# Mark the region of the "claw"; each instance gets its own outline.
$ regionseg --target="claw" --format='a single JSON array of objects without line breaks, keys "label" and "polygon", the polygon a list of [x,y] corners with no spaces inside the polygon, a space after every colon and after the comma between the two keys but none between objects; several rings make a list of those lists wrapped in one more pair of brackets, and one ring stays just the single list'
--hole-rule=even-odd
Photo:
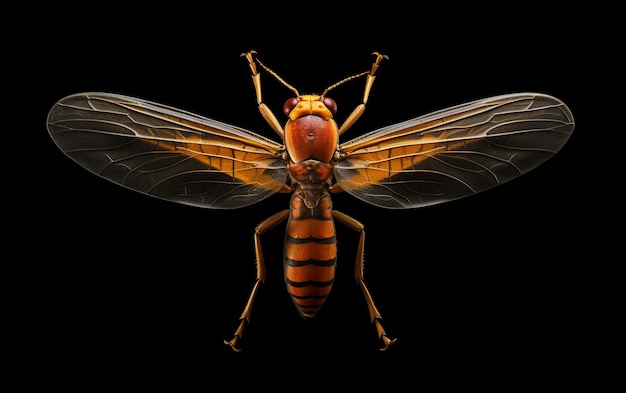
[{"label": "claw", "polygon": [[371,54],[377,56],[376,63],[377,64],[378,64],[384,59],[389,60],[389,58],[387,55],[383,54],[380,53],[375,51]]},{"label": "claw", "polygon": [[234,352],[239,352],[241,351],[241,349],[236,347],[236,344],[240,337],[235,335],[233,339],[229,341],[223,340],[224,344],[230,346]]},{"label": "claw", "polygon": [[230,346],[235,352],[239,352],[242,350],[238,348],[237,349],[236,345],[238,341],[242,336],[243,331],[245,324],[249,321],[243,316],[242,315],[238,328],[234,334],[233,338],[229,341],[223,340],[224,344]]},{"label": "claw", "polygon": [[240,57],[245,57],[247,60],[253,76],[258,74],[257,73],[255,62],[253,57],[257,52],[254,50],[252,50],[248,52],[241,53]]},{"label": "claw", "polygon": [[373,65],[372,66],[370,73],[371,76],[375,76],[374,75],[379,65],[382,61],[383,59],[387,60],[390,58],[386,55],[381,54],[378,52],[373,52],[372,55],[374,55],[377,57]]},{"label": "claw", "polygon": [[254,50],[249,50],[251,51],[240,53],[242,54],[239,56],[245,57],[243,56],[247,57],[250,57],[255,54],[257,54],[258,53]]},{"label": "claw", "polygon": [[397,338],[391,339],[389,338],[385,335],[384,334],[381,338],[385,344],[385,346],[384,347],[379,349],[381,351],[385,351],[392,345],[397,341]]},{"label": "claw", "polygon": [[397,338],[391,339],[388,337],[386,333],[381,324],[380,319],[374,319],[374,321],[378,334],[379,338],[383,341],[385,345],[384,347],[379,349],[381,351],[386,351],[389,347],[389,346],[394,344],[396,342]]}]

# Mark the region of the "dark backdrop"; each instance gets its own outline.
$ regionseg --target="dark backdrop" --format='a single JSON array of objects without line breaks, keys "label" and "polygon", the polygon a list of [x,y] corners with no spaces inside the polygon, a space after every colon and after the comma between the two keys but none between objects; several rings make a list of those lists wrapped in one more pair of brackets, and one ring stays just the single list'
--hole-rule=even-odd
[{"label": "dark backdrop", "polygon": [[[44,252],[29,276],[36,304],[34,330],[43,367],[66,370],[49,376],[54,383],[70,381],[74,374],[113,384],[123,375],[138,384],[172,375],[208,386],[220,378],[236,386],[257,370],[265,370],[260,384],[295,377],[314,387],[329,373],[347,382],[362,380],[389,386],[398,381],[453,383],[481,386],[502,377],[505,383],[534,385],[535,378],[550,375],[556,380],[570,373],[554,369],[581,349],[571,341],[578,333],[578,310],[585,305],[585,293],[580,291],[580,266],[573,261],[586,212],[580,205],[581,176],[587,164],[590,135],[597,131],[586,101],[594,86],[579,62],[591,48],[581,44],[576,16],[565,11],[514,10],[473,18],[463,11],[432,13],[425,10],[374,9],[366,17],[320,9],[283,18],[262,17],[255,8],[221,15],[181,9],[137,14],[104,6],[90,10],[52,9],[53,20],[31,48],[38,58],[26,92],[29,104],[28,131],[41,149],[28,182],[32,187],[28,225],[21,233],[32,241],[25,252]],[[391,59],[381,65],[365,114],[344,138],[453,105],[493,95],[531,90],[554,95],[570,106],[577,124],[573,135],[563,150],[539,168],[502,186],[462,200],[412,211],[390,211],[370,206],[347,195],[334,196],[334,207],[360,220],[366,226],[365,277],[389,334],[399,341],[383,354],[360,290],[352,275],[358,235],[338,224],[339,266],[334,290],[316,320],[302,321],[288,298],[282,275],[283,225],[263,237],[269,277],[257,296],[251,324],[246,329],[238,355],[221,343],[232,335],[255,278],[253,230],[264,218],[287,207],[288,195],[277,195],[248,208],[232,211],[202,210],[150,198],[122,188],[87,172],[62,154],[47,135],[45,120],[48,109],[60,98],[81,91],[104,91],[146,98],[275,137],[258,112],[248,66],[239,54],[255,48],[261,60],[302,92],[318,92],[346,76],[369,69],[373,51],[385,52]],[[333,90],[342,120],[362,98],[362,79]],[[264,74],[264,99],[282,121],[282,104],[291,93]],[[241,378],[228,379],[234,370]]]}]

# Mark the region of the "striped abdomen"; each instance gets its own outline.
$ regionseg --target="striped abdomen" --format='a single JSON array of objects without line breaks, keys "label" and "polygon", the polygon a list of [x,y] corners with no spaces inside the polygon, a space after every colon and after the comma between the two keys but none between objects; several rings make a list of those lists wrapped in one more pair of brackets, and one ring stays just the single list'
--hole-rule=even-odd
[{"label": "striped abdomen", "polygon": [[331,214],[332,203],[329,195],[321,184],[309,184],[308,190],[300,188],[293,194],[288,222],[285,246],[284,271],[288,291],[298,310],[305,317],[313,317],[329,295],[334,280],[337,254],[334,223]]}]

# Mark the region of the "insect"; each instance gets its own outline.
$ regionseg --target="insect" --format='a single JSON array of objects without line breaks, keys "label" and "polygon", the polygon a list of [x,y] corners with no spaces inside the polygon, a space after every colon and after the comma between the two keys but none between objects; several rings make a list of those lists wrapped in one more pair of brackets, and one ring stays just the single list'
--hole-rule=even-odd
[{"label": "insect", "polygon": [[[319,95],[303,95],[258,60],[255,50],[242,54],[250,68],[259,112],[280,138],[278,142],[241,128],[160,104],[121,95],[105,93],[79,93],[62,98],[50,110],[47,121],[48,132],[61,151],[88,170],[106,179],[148,195],[183,204],[216,209],[237,209],[257,203],[275,193],[292,193],[289,206],[261,222],[255,229],[256,279],[232,339],[223,341],[235,350],[250,319],[253,303],[266,274],[260,236],[286,220],[286,236],[284,252],[284,276],[288,292],[299,313],[306,318],[314,317],[329,295],[333,283],[337,261],[335,222],[343,224],[360,234],[354,273],[365,298],[370,317],[384,350],[395,342],[383,328],[381,315],[364,281],[363,259],[365,232],[363,223],[333,208],[331,194],[344,191],[369,204],[391,209],[416,208],[453,200],[492,188],[528,172],[558,152],[569,138],[574,128],[573,114],[564,103],[555,97],[538,93],[517,93],[482,99],[442,110],[378,129],[344,142],[338,140],[364,113],[378,67],[387,57],[376,52],[370,70],[345,78],[330,86]],[[333,88],[363,76],[365,80],[363,99],[339,126],[334,119],[338,105],[327,95]],[[263,101],[261,78],[263,69],[295,94],[284,103],[283,111],[288,118],[283,125]]]}]

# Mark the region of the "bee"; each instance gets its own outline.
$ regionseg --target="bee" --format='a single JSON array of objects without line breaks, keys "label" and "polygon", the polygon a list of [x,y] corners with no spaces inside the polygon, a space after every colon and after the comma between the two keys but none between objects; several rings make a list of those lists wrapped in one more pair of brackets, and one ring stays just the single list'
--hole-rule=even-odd
[{"label": "bee", "polygon": [[[261,241],[262,234],[287,221],[283,265],[287,290],[298,312],[305,318],[315,317],[327,298],[333,285],[337,263],[336,223],[343,224],[360,235],[356,256],[354,275],[364,295],[370,319],[385,350],[396,341],[383,328],[381,315],[364,280],[363,258],[366,228],[358,220],[334,208],[331,195],[344,191],[369,204],[390,209],[412,209],[454,200],[496,187],[529,171],[546,161],[564,146],[574,129],[573,114],[562,101],[550,95],[530,92],[509,94],[486,98],[441,110],[371,131],[343,142],[340,138],[364,113],[379,66],[388,57],[374,51],[375,58],[369,70],[348,77],[328,87],[320,94],[302,94],[259,60],[254,50],[242,54],[250,68],[259,112],[278,137],[277,141],[239,127],[161,104],[127,96],[102,92],[84,92],[61,98],[49,111],[47,125],[50,136],[63,153],[91,172],[120,185],[151,196],[182,204],[212,209],[238,209],[257,203],[276,193],[291,193],[289,206],[265,219],[255,229],[256,279],[232,339],[223,341],[236,352],[245,327],[249,323],[253,304],[266,273]],[[365,78],[363,99],[342,123],[336,123],[337,103],[327,94],[345,82]],[[281,122],[263,100],[261,72],[266,71],[294,94],[282,106],[286,121]]]}]

